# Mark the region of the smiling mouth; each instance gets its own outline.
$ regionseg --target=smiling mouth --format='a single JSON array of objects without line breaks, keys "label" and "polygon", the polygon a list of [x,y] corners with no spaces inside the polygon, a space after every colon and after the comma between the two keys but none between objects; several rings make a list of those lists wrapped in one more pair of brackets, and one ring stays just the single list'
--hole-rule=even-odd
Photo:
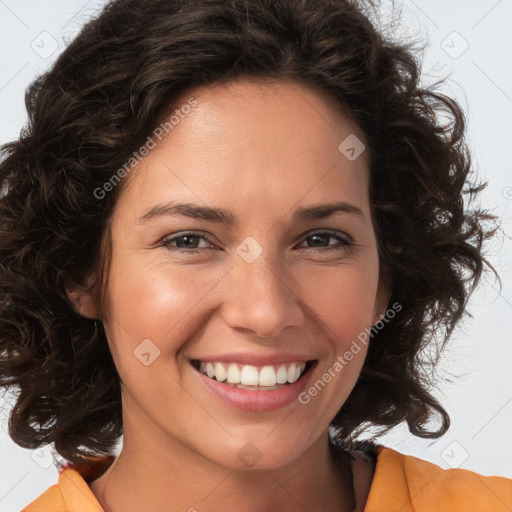
[{"label": "smiling mouth", "polygon": [[302,379],[305,374],[306,374],[317,360],[293,362],[262,366],[246,365],[236,363],[214,362],[206,362],[198,360],[191,360],[192,366],[199,372],[211,379],[229,386],[235,387],[241,389],[259,391],[267,391],[279,389],[292,384]]}]

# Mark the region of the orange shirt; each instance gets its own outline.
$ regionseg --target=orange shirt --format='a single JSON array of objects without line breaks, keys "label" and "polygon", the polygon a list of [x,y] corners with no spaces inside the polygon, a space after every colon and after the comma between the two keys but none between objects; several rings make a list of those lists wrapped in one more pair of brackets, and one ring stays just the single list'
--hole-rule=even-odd
[{"label": "orange shirt", "polygon": [[[429,462],[415,457],[402,454],[390,448],[381,445],[377,447],[377,461],[374,475],[364,512],[512,512],[512,479],[495,476],[483,476],[467,469],[451,469],[445,470]],[[58,483],[52,486],[25,508],[21,512],[104,512],[94,495],[81,475],[74,469],[68,468],[60,471]]]}]

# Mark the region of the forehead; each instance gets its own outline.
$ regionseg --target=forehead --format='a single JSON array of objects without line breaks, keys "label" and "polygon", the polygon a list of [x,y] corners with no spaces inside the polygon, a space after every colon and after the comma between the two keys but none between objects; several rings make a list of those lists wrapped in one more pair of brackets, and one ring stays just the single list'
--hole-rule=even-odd
[{"label": "forehead", "polygon": [[319,202],[331,199],[356,201],[368,205],[368,159],[366,150],[351,161],[339,146],[354,137],[361,145],[366,144],[362,130],[338,109],[335,104],[319,91],[295,82],[237,80],[220,85],[200,87],[188,90],[174,103],[173,108],[162,117],[162,123],[184,105],[196,104],[191,108],[182,110],[178,121],[166,136],[141,161],[130,175],[125,197],[133,207],[148,207],[151,203],[180,199],[211,204],[229,203],[235,208],[259,208],[262,212],[282,205],[285,210],[298,202]]}]

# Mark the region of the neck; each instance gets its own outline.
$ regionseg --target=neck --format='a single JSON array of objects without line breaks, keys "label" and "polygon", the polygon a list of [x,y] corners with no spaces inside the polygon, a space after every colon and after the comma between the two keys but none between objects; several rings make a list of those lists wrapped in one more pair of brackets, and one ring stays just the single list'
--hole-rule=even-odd
[{"label": "neck", "polygon": [[112,465],[102,476],[91,483],[90,488],[106,512],[115,512],[131,510],[162,512],[179,511],[249,510],[253,512],[260,512],[275,509],[285,512],[301,509],[310,511],[337,510],[341,512],[353,511],[355,506],[349,457],[343,457],[334,451],[330,445],[327,431],[303,452],[297,447],[298,457],[293,462],[275,469],[252,469],[236,470],[220,466],[174,439],[161,433],[148,442],[146,436],[140,436],[137,429],[131,429],[129,423],[124,425],[123,449]]}]

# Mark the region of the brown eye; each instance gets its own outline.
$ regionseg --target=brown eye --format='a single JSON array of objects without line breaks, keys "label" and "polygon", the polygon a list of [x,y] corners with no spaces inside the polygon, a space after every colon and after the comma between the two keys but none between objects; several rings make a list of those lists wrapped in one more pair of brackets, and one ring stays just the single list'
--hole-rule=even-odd
[{"label": "brown eye", "polygon": [[[307,237],[306,237],[302,243],[312,240],[312,245],[307,246],[307,249],[315,249],[320,252],[326,251],[337,250],[345,250],[350,247],[353,246],[353,242],[339,235],[338,232],[324,231],[311,234]],[[321,244],[328,244],[330,239],[334,239],[338,241],[339,245],[325,247],[325,246]]]},{"label": "brown eye", "polygon": [[[163,240],[161,246],[165,247],[171,250],[176,250],[186,252],[191,252],[196,253],[200,251],[197,249],[211,249],[212,245],[203,233],[195,232],[188,232],[179,234]],[[208,247],[197,247],[201,239],[208,243]]]}]

